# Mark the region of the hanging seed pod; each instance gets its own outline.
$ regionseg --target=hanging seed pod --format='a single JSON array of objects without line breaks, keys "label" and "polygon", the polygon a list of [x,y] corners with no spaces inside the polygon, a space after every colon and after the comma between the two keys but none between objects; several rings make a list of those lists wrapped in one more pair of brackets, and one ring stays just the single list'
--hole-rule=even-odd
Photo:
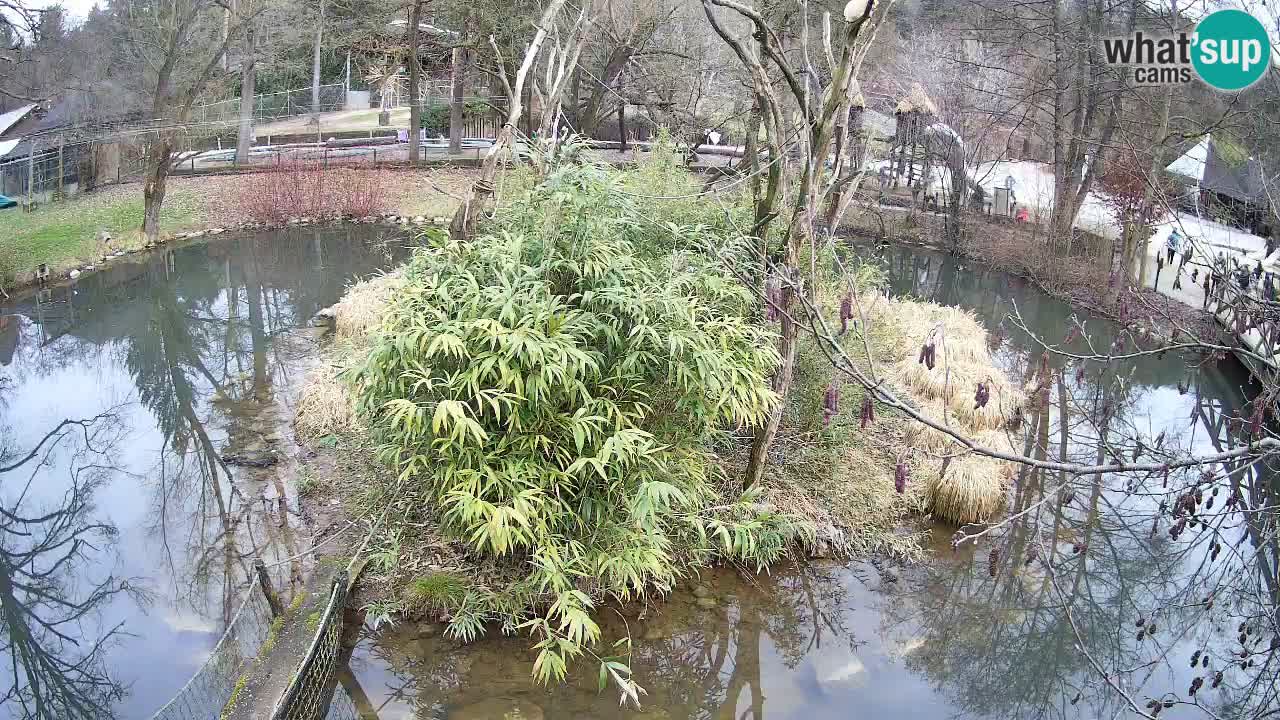
[{"label": "hanging seed pod", "polygon": [[1070,704],[1074,706],[1079,702],[1082,696],[1082,692],[1077,692],[1075,696],[1071,699]]},{"label": "hanging seed pod", "polygon": [[1077,384],[1081,384],[1084,382],[1086,373],[1085,366],[1082,364],[1077,368],[1075,376],[1075,380]]},{"label": "hanging seed pod", "polygon": [[1247,635],[1243,633],[1241,633],[1238,637],[1238,642],[1243,645],[1247,642]]},{"label": "hanging seed pod", "polygon": [[1203,678],[1196,676],[1191,682],[1188,693],[1189,695],[1194,696],[1203,684]]},{"label": "hanging seed pod", "polygon": [[1143,617],[1139,616],[1135,622],[1135,626],[1140,628],[1144,626],[1146,621]]},{"label": "hanging seed pod", "polygon": [[922,347],[919,355],[918,362],[925,365],[930,371],[935,367],[936,357],[936,346],[934,341],[931,336]]},{"label": "hanging seed pod", "polygon": [[860,410],[860,421],[862,429],[866,429],[868,425],[874,421],[874,404],[870,396],[866,396]]},{"label": "hanging seed pod", "polygon": [[1217,689],[1223,680],[1223,672],[1218,670],[1214,675],[1211,685],[1211,687]]},{"label": "hanging seed pod", "polygon": [[974,410],[985,407],[989,400],[989,387],[987,383],[979,382],[977,388],[975,395],[975,403]]},{"label": "hanging seed pod", "polygon": [[1163,702],[1162,707],[1166,709],[1174,707],[1175,701],[1168,699]]},{"label": "hanging seed pod", "polygon": [[1154,619],[1150,620],[1146,627],[1146,631],[1149,636],[1153,636],[1156,632],[1156,623]]},{"label": "hanging seed pod", "polygon": [[1211,562],[1216,560],[1221,550],[1221,546],[1216,542],[1214,542],[1211,549]]},{"label": "hanging seed pod", "polygon": [[1248,627],[1246,622],[1242,621],[1238,626],[1237,631],[1243,633],[1247,632]]},{"label": "hanging seed pod", "polygon": [[1033,544],[1027,551],[1024,566],[1030,566],[1039,556],[1039,547]]},{"label": "hanging seed pod", "polygon": [[1200,650],[1195,650],[1191,656],[1190,665],[1192,668],[1196,667],[1199,663],[1201,652]]},{"label": "hanging seed pod", "polygon": [[908,477],[908,470],[906,464],[900,459],[895,468],[895,489],[898,494],[904,494]]},{"label": "hanging seed pod", "polygon": [[999,548],[993,547],[990,552],[988,558],[988,568],[989,576],[993,578],[996,577],[998,571],[999,555]]},{"label": "hanging seed pod", "polygon": [[1132,462],[1137,462],[1140,457],[1145,450],[1145,447],[1141,440],[1137,440],[1132,454]]},{"label": "hanging seed pod", "polygon": [[849,320],[853,318],[852,303],[851,295],[846,294],[841,300],[840,307],[841,334],[847,333]]},{"label": "hanging seed pod", "polygon": [[1205,506],[1206,510],[1212,509],[1215,500],[1211,497],[1206,500]]},{"label": "hanging seed pod", "polygon": [[1087,546],[1082,543],[1078,542],[1073,545],[1073,555],[1078,555],[1085,550]]},{"label": "hanging seed pod", "polygon": [[1207,651],[1202,658],[1201,667],[1203,668],[1207,668],[1209,664],[1209,657]]},{"label": "hanging seed pod", "polygon": [[839,387],[832,383],[827,386],[824,394],[823,411],[823,424],[826,428],[838,412],[838,408],[840,392]]},{"label": "hanging seed pod", "polygon": [[1139,630],[1136,636],[1136,640],[1140,642],[1144,640],[1146,635],[1146,631],[1144,627],[1144,629]]},{"label": "hanging seed pod", "polygon": [[1178,383],[1177,388],[1179,395],[1185,395],[1188,391],[1188,387],[1181,379]]}]

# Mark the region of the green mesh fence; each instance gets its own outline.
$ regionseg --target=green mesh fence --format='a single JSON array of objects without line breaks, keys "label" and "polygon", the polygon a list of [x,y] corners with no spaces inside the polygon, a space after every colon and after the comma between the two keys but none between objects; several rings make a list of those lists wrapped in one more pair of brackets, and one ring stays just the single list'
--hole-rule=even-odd
[{"label": "green mesh fence", "polygon": [[270,605],[255,582],[249,589],[221,638],[204,664],[191,679],[168,703],[152,716],[152,720],[219,720],[222,710],[234,692],[238,679],[257,655],[269,631],[273,619]]},{"label": "green mesh fence", "polygon": [[323,720],[327,717],[334,694],[335,676],[342,649],[341,644],[348,575],[344,570],[334,578],[329,600],[310,646],[273,711],[270,720]]}]

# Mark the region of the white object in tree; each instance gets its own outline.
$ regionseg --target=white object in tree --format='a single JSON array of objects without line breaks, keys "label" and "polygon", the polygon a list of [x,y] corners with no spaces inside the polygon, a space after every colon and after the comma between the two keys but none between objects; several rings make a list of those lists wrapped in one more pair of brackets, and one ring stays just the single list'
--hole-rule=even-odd
[{"label": "white object in tree", "polygon": [[870,4],[870,0],[849,0],[844,9],[844,18],[846,22],[854,22],[860,18],[864,17]]}]

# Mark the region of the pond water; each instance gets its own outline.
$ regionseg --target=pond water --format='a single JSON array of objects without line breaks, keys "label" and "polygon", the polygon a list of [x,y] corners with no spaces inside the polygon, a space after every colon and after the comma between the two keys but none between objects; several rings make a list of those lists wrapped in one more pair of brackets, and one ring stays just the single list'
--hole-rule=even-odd
[{"label": "pond water", "polygon": [[[1277,621],[1276,531],[1224,512],[1212,521],[1219,534],[1191,531],[1177,540],[1169,539],[1167,519],[1154,526],[1162,499],[1159,478],[1129,488],[1130,478],[1079,478],[1067,504],[1046,499],[1062,479],[1058,475],[1023,472],[1011,494],[1012,511],[1027,511],[996,537],[951,551],[951,527],[933,527],[929,562],[895,569],[863,563],[821,563],[780,567],[764,577],[726,570],[706,574],[647,611],[603,611],[605,640],[633,636],[635,679],[649,691],[641,711],[620,708],[614,691],[597,692],[596,665],[583,661],[565,685],[542,689],[529,676],[533,656],[526,638],[487,637],[465,648],[443,637],[437,624],[402,626],[363,638],[341,680],[363,718],[745,718],[1101,718],[1131,715],[1130,699],[1143,709],[1150,698],[1187,700],[1191,679],[1224,671],[1220,687],[1202,689],[1197,700],[1220,716],[1241,717],[1249,707],[1276,709],[1277,652],[1261,653],[1247,669],[1231,654],[1243,647],[1265,649],[1273,631],[1252,626],[1245,646],[1236,639],[1240,619]],[[1233,358],[1192,368],[1173,354],[1090,368],[1078,379],[1072,365],[1050,389],[1051,402],[1028,418],[1033,453],[1091,463],[1116,452],[1098,441],[1138,428],[1149,438],[1163,431],[1165,446],[1210,451],[1237,445],[1223,417],[1242,411],[1257,390]],[[1016,309],[1027,325],[1053,342],[1066,335],[1072,309],[1013,278],[922,250],[895,248],[880,254],[892,292],[970,308],[1000,337],[998,361],[1009,373],[1026,378],[1039,365],[1040,349],[1004,318]],[[1206,489],[1222,506],[1237,489],[1250,508],[1264,502],[1275,473],[1248,465],[1231,468],[1231,479]],[[1099,348],[1109,348],[1118,330],[1113,324],[1081,315]],[[1099,433],[1095,409],[1107,406],[1111,434]],[[1223,559],[1208,561],[1214,536],[1229,548]],[[1207,717],[1199,708],[1175,706],[1176,717]],[[1201,648],[1206,659],[1192,671],[1188,657]],[[1053,565],[1027,560],[1033,546]],[[1213,592],[1219,599],[1215,609],[1203,602]]]},{"label": "pond water", "polygon": [[[349,280],[394,264],[405,254],[401,242],[370,226],[297,230],[193,244],[126,259],[72,284],[0,305],[0,636],[0,718],[149,718],[201,665],[247,587],[251,560],[283,561],[307,546],[306,520],[278,473],[237,467],[221,459],[229,449],[288,457],[290,411],[280,405],[317,352],[309,321],[318,310],[337,301]],[[304,568],[286,561],[275,569],[277,584],[299,582]]]}]

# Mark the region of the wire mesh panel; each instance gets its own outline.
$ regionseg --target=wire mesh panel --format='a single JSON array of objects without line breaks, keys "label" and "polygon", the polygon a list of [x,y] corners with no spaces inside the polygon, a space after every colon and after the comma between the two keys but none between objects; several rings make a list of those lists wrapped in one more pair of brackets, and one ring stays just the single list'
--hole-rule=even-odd
[{"label": "wire mesh panel", "polygon": [[340,685],[336,685],[331,702],[324,720],[363,720],[364,716],[359,711],[345,689]]},{"label": "wire mesh panel", "polygon": [[335,675],[342,648],[343,612],[346,599],[347,574],[344,570],[335,577],[329,601],[319,624],[315,637],[288,686],[273,710],[272,720],[323,720],[329,712],[331,699],[334,695]]},{"label": "wire mesh panel", "polygon": [[269,632],[273,617],[269,604],[256,584],[251,587],[221,638],[204,664],[186,685],[162,708],[152,716],[152,720],[219,720],[223,709],[234,693],[238,680],[256,656]]}]

